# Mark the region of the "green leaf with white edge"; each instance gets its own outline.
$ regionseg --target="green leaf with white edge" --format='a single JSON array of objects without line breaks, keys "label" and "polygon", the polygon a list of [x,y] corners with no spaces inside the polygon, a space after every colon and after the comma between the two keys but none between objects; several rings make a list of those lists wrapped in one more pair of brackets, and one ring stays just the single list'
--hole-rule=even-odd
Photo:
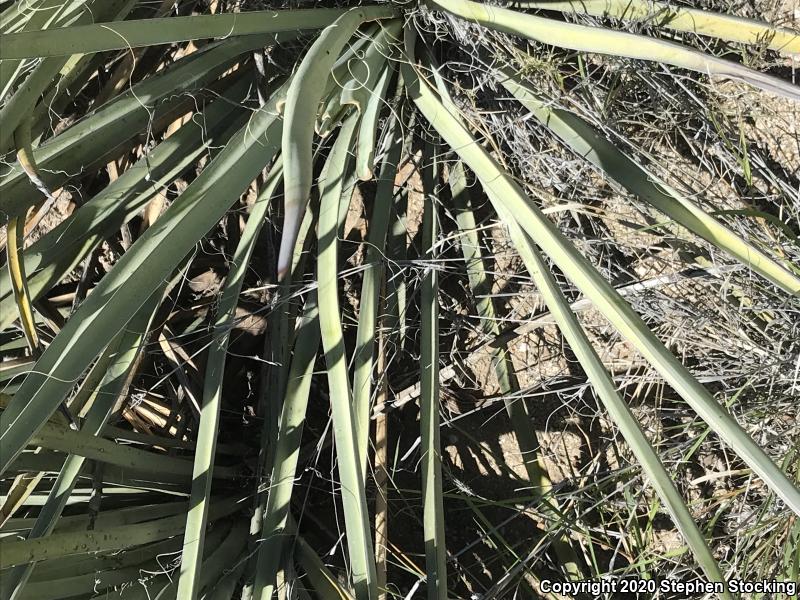
[{"label": "green leaf with white edge", "polygon": [[800,294],[800,277],[790,272],[776,260],[752,245],[689,199],[681,195],[624,153],[582,119],[566,110],[554,108],[538,96],[516,75],[506,68],[497,73],[501,83],[539,122],[556,135],[574,152],[600,169],[613,180],[695,234],[723,250],[788,293],[795,295]]},{"label": "green leaf with white edge", "polygon": [[83,13],[90,13],[94,3],[103,0],[30,0],[23,2],[16,2],[0,15],[0,30],[3,34],[36,29],[29,25],[38,11],[45,12],[48,20],[53,26],[62,27],[67,25]]},{"label": "green leaf with white edge", "polygon": [[[47,577],[39,578],[28,583],[24,590],[9,600],[51,600],[74,597],[90,589],[96,594],[109,594],[120,586],[124,588],[140,583],[143,573],[157,573],[163,570],[163,555],[175,551],[175,540],[168,540],[114,553],[110,556],[98,556],[90,554],[83,560],[70,564],[69,559],[82,558],[80,554],[72,556],[53,559],[41,564],[49,567],[40,569],[46,572]],[[229,520],[219,521],[209,534],[210,543],[217,550],[229,543],[233,529]],[[137,521],[146,525],[148,521],[153,521],[163,514],[170,515],[178,512],[167,513],[156,505],[150,518]],[[99,517],[94,528],[109,529],[108,525],[101,527]],[[184,502],[180,506],[188,508]]]},{"label": "green leaf with white edge", "polygon": [[211,502],[211,487],[216,451],[223,383],[230,333],[233,328],[235,312],[248,266],[272,196],[282,177],[282,168],[279,158],[271,169],[263,190],[256,199],[232,259],[232,265],[226,278],[219,303],[206,365],[203,396],[194,460],[190,507],[187,517],[177,596],[182,599],[195,600],[199,591],[200,575],[209,507]]},{"label": "green leaf with white edge", "polygon": [[[172,549],[160,547],[156,544],[149,544],[150,551],[144,563],[127,560],[128,555],[138,554],[137,550],[117,553],[119,562],[128,562],[131,566],[111,565],[109,569],[101,570],[99,564],[95,565],[95,569],[83,574],[62,577],[57,579],[34,582],[28,585],[18,600],[52,600],[73,597],[90,588],[96,594],[110,596],[119,590],[142,585],[143,573],[161,573],[164,568],[164,558],[160,552]],[[246,537],[246,523],[241,519],[232,524],[229,519],[217,523],[209,534],[209,546],[210,550],[204,560],[201,581],[202,587],[208,587],[217,582],[222,571],[234,561],[241,553]],[[176,597],[176,579],[165,584],[159,583],[153,587],[160,588],[157,598]],[[122,596],[127,599],[129,595],[123,591]]]},{"label": "green leaf with white edge", "polygon": [[403,74],[410,96],[431,124],[477,176],[492,199],[503,203],[506,211],[514,215],[521,228],[534,237],[540,247],[616,328],[652,365],[723,441],[733,449],[795,513],[800,514],[800,490],[771,460],[732,417],[670,352],[619,294],[571,243],[526,196],[518,183],[511,178],[453,115],[458,114],[457,107],[443,103],[411,65],[403,65]]},{"label": "green leaf with white edge", "polygon": [[[183,473],[152,472],[146,469],[120,466],[104,462],[103,473],[104,484],[117,487],[141,490],[152,490],[167,494],[186,495],[190,485],[191,473],[190,469]],[[42,471],[55,476],[62,472],[65,459],[65,453],[40,448],[37,453],[32,449],[22,452],[11,464],[7,472],[11,474]],[[91,478],[93,473],[92,462],[85,462],[77,475],[81,478]],[[29,500],[30,505],[39,505],[46,501],[46,497],[35,493]],[[68,499],[68,505],[84,500],[83,496]]]},{"label": "green leaf with white edge", "polygon": [[[153,504],[144,504],[104,510],[95,515],[83,514],[61,516],[52,531],[62,533],[86,530],[90,524],[93,517],[95,526],[107,527],[137,523],[180,513],[184,515],[189,506],[186,501],[176,501]],[[3,532],[14,532],[21,533],[30,532],[38,519],[38,517],[13,518],[2,528]],[[37,574],[33,579],[43,578]]]},{"label": "green leaf with white edge", "polygon": [[332,412],[334,437],[338,461],[350,567],[357,600],[373,600],[377,597],[375,565],[369,518],[361,467],[362,462],[358,446],[351,390],[347,372],[345,347],[342,329],[340,305],[338,294],[338,243],[339,205],[350,158],[350,150],[358,120],[352,115],[344,122],[320,176],[320,213],[318,227],[318,296],[321,337],[326,360]]},{"label": "green leaf with white edge", "polygon": [[733,62],[717,58],[673,42],[619,31],[564,22],[467,0],[428,0],[431,6],[445,11],[464,19],[478,23],[488,28],[552,45],[578,51],[653,61],[702,73],[743,81],[756,87],[800,101],[800,87]]},{"label": "green leaf with white edge", "polygon": [[[41,582],[76,575],[86,574],[100,570],[108,570],[116,566],[125,567],[139,564],[159,554],[173,553],[180,548],[179,540],[172,538],[126,550],[124,553],[107,555],[74,555],[38,563],[37,573],[31,578],[31,582]],[[149,518],[139,518],[129,524],[141,523],[183,513],[188,506],[186,503],[180,503],[182,510],[174,510],[174,503],[167,503],[172,507],[170,511],[163,509],[161,504],[157,505],[146,505],[154,510]],[[86,520],[81,529],[72,529],[71,533],[81,533],[86,531],[90,515],[85,514]],[[117,524],[109,522],[102,528],[107,529],[127,524],[122,522]],[[100,518],[106,511],[101,511],[95,523],[96,528],[100,526]]]},{"label": "green leaf with white edge", "polygon": [[276,102],[284,97],[285,84],[271,98],[232,139],[227,146],[167,210],[131,247],[92,291],[36,363],[36,370],[29,374],[0,420],[2,431],[0,439],[1,473],[5,470],[66,396],[74,383],[122,324],[126,323],[151,294],[195,245],[221,218],[230,206],[277,153],[282,122],[277,118]]},{"label": "green leaf with white edge", "polygon": [[559,12],[605,16],[646,23],[677,31],[694,33],[729,41],[755,45],[761,45],[784,54],[800,54],[800,35],[790,29],[773,26],[765,22],[692,8],[680,5],[653,0],[557,0],[544,2],[531,1],[513,2],[514,6]]},{"label": "green leaf with white edge", "polygon": [[15,600],[56,600],[78,596],[90,588],[96,593],[111,593],[122,586],[127,587],[137,584],[143,572],[158,572],[164,567],[155,556],[149,561],[128,567],[116,567],[108,570],[92,572],[87,574],[69,576],[57,579],[31,583],[26,588]]}]

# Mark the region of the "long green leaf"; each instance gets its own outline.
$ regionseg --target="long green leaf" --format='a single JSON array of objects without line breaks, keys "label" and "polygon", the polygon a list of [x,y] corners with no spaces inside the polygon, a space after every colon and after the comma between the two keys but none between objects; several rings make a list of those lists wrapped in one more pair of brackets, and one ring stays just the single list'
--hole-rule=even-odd
[{"label": "long green leaf", "polygon": [[343,84],[340,95],[341,105],[352,104],[362,115],[376,91],[376,85],[386,63],[392,60],[393,53],[402,30],[402,23],[395,19],[381,25],[361,56],[350,62],[349,67],[350,78]]},{"label": "long green leaf", "polygon": [[[236,520],[221,543],[213,544],[213,536],[209,535],[209,544],[205,547],[202,563],[197,569],[197,581],[195,585],[198,591],[204,590],[218,582],[223,571],[227,568],[235,566],[239,561],[243,560],[242,551],[247,541],[247,521],[241,518]],[[186,588],[181,588],[180,584],[181,578],[173,579],[166,585],[162,587],[155,596],[159,599],[172,598],[186,598]],[[188,532],[184,532],[184,539],[188,533]]]},{"label": "long green leaf", "polygon": [[275,591],[276,579],[285,542],[291,497],[294,487],[314,364],[320,343],[320,333],[316,293],[312,292],[306,302],[305,310],[297,331],[294,353],[289,371],[275,450],[267,502],[263,517],[262,540],[259,550],[253,597],[257,600],[271,600]]},{"label": "long green leaf", "polygon": [[[259,35],[282,32],[319,29],[327,26],[348,11],[342,9],[310,9],[269,11],[258,11],[212,15],[195,15],[76,26],[53,30],[17,33],[6,35],[0,48],[0,59],[13,59],[82,54],[212,38],[224,38],[249,35]],[[379,18],[391,16],[392,10],[385,7],[373,7],[365,10]]]},{"label": "long green leaf", "polygon": [[710,75],[715,75],[743,81],[749,84],[800,101],[800,88],[790,83],[732,62],[717,58],[673,42],[613,30],[574,24],[465,0],[429,0],[432,6],[495,30],[523,37],[540,42],[574,50],[654,61]]},{"label": "long green leaf", "polygon": [[[191,472],[191,462],[187,460],[151,452],[115,442],[51,423],[45,423],[30,439],[30,444],[70,454],[80,455],[92,460],[131,469],[150,470],[156,478],[160,474],[183,476],[188,480]],[[225,468],[214,475],[231,477],[236,473],[233,469]]]},{"label": "long green leaf", "polygon": [[376,138],[376,133],[379,119],[386,100],[385,96],[394,71],[394,65],[388,61],[384,66],[382,71],[378,77],[374,87],[365,107],[362,107],[361,122],[359,128],[356,161],[356,172],[360,180],[367,181],[371,179],[373,175],[372,170],[375,156]]},{"label": "long green leaf", "polygon": [[211,486],[215,460],[223,382],[230,333],[234,324],[234,316],[245,275],[273,193],[281,180],[282,169],[279,163],[272,166],[268,181],[256,200],[232,259],[232,266],[227,276],[219,303],[205,373],[203,398],[195,452],[190,510],[187,515],[184,543],[177,594],[180,599],[193,600],[197,597],[209,507],[211,500]]},{"label": "long green leaf", "polygon": [[744,264],[791,294],[800,295],[800,278],[789,271],[774,259],[747,242],[696,204],[667,185],[620,150],[579,117],[565,110],[554,108],[540,98],[514,74],[507,70],[503,70],[501,84],[546,127],[554,133],[577,154],[595,165],[615,181],[690,231],[732,255]]},{"label": "long green leaf", "polygon": [[[13,144],[13,135],[24,119],[30,116],[33,108],[39,100],[40,96],[44,93],[67,62],[67,58],[63,57],[43,59],[0,110],[0,122],[4,123],[0,131],[0,154],[4,154]],[[98,18],[105,19],[124,18],[134,5],[128,0],[111,0],[106,2],[98,2],[94,8],[98,13]],[[5,49],[8,38],[18,35],[35,35],[49,32],[29,32],[4,36],[3,42],[0,46],[0,59],[5,58],[1,55]],[[80,16],[87,21],[91,18],[88,12]],[[49,33],[56,33],[64,30],[50,30]],[[32,58],[30,57],[11,57],[15,58]]]},{"label": "long green leaf", "polygon": [[387,129],[388,150],[383,160],[375,194],[369,227],[365,265],[359,299],[359,310],[354,357],[353,388],[353,400],[361,464],[362,477],[366,475],[366,462],[369,437],[369,404],[371,399],[375,340],[375,329],[378,315],[380,290],[385,273],[385,266],[383,261],[394,193],[394,184],[402,148],[402,133],[394,118]]},{"label": "long green leaf", "polygon": [[[85,257],[105,239],[119,231],[120,227],[141,212],[151,198],[162,190],[207,152],[213,152],[213,147],[224,144],[244,123],[244,111],[237,110],[237,103],[241,101],[249,86],[249,81],[241,80],[198,116],[203,118],[192,119],[129,168],[118,178],[81,206],[70,216],[27,248],[24,255],[24,267],[28,275],[28,287],[31,297],[34,301],[69,274]],[[8,274],[3,271],[0,275],[0,331],[13,321],[13,297]]]},{"label": "long green leaf", "polygon": [[696,412],[765,482],[795,512],[800,514],[800,489],[780,470],[732,417],[671,353],[616,291],[589,262],[525,195],[518,183],[511,178],[453,115],[459,113],[454,106],[444,104],[410,65],[404,65],[404,77],[411,97],[435,129],[475,173],[493,201],[502,202],[507,212],[514,215],[522,228],[536,239],[536,243],[595,305],[601,312],[637,349]]},{"label": "long green leaf", "polygon": [[[533,418],[523,398],[518,397],[519,385],[508,344],[492,349],[492,361],[497,378],[500,393],[505,397],[504,403],[516,437],[529,481],[533,486],[533,492],[544,497],[543,510],[554,521],[560,518],[560,509],[555,498],[549,495],[552,489],[552,484],[541,461],[539,450],[540,445],[533,424]],[[484,332],[496,339],[501,335],[487,275],[487,268],[483,261],[471,197],[462,163],[458,162],[451,167],[448,179],[451,187],[456,219],[460,232],[460,244],[466,265],[470,289],[475,300],[478,315]],[[556,536],[553,540],[553,546],[565,570],[573,580],[583,579],[577,556],[565,536]]]},{"label": "long green leaf", "polygon": [[275,93],[267,105],[254,113],[250,121],[153,226],[141,236],[93,290],[37,362],[36,369],[29,374],[0,420],[0,473],[5,471],[64,398],[73,384],[122,324],[126,323],[144,302],[202,237],[216,224],[233,202],[276,154],[282,122],[277,118],[276,103],[283,98],[285,85]]},{"label": "long green leaf", "polygon": [[312,144],[314,133],[314,125],[319,104],[325,93],[329,76],[344,46],[360,25],[366,21],[392,16],[391,10],[376,6],[364,8],[354,8],[340,16],[317,37],[299,66],[287,93],[285,123],[282,140],[282,153],[286,162],[286,181],[284,203],[284,221],[278,260],[278,276],[281,280],[288,272],[301,221],[309,199],[313,178]]},{"label": "long green leaf", "polygon": [[[188,509],[188,504],[183,501],[175,501],[156,504],[145,504],[101,511],[94,518],[94,527],[109,527],[137,523],[162,517],[180,513],[184,514]],[[79,514],[75,515],[61,516],[52,531],[58,533],[87,530],[93,516],[89,514]],[[13,518],[2,528],[2,532],[28,532],[35,526],[38,517]],[[37,574],[33,579],[43,578]]]},{"label": "long green leaf", "polygon": [[441,462],[441,447],[439,429],[439,412],[440,404],[439,381],[438,268],[436,264],[436,245],[439,227],[436,204],[438,197],[439,166],[434,156],[433,147],[427,143],[422,156],[422,176],[424,193],[423,240],[425,260],[431,263],[425,270],[421,285],[421,331],[420,372],[421,384],[420,407],[423,525],[425,546],[427,595],[428,600],[447,600],[447,578],[445,532]]},{"label": "long green leaf", "polygon": [[[34,156],[49,189],[55,190],[74,178],[106,164],[132,145],[139,135],[156,121],[166,118],[173,119],[196,106],[196,91],[207,85],[226,71],[238,55],[265,44],[265,40],[246,37],[213,44],[177,62],[162,72],[142,82],[34,150]],[[21,214],[42,197],[19,164],[0,165],[0,211],[9,215]],[[239,78],[235,73],[225,83],[228,88]],[[192,92],[192,96],[183,96],[184,92]],[[295,34],[279,34],[285,37]]]},{"label": "long green leaf", "polygon": [[[36,561],[49,560],[78,553],[118,550],[165,539],[172,536],[181,534],[185,525],[185,515],[177,515],[147,522],[102,529],[70,533],[54,534],[47,537],[20,541],[0,541],[0,569]],[[240,510],[239,499],[218,501],[212,508],[212,518],[219,519]]]},{"label": "long green leaf", "polygon": [[352,115],[343,125],[320,176],[320,214],[318,228],[318,300],[322,344],[325,353],[332,411],[334,436],[337,453],[351,573],[358,600],[373,600],[377,597],[376,576],[367,504],[356,431],[355,418],[347,370],[338,291],[338,262],[337,239],[340,197],[348,169],[350,146],[358,121]]},{"label": "long green leaf", "polygon": [[[492,203],[498,208],[498,214],[508,227],[511,239],[523,260],[546,304],[579,361],[595,391],[630,446],[633,453],[645,472],[710,581],[721,582],[725,580],[704,538],[686,504],[652,446],[642,431],[636,419],[617,391],[615,383],[604,366],[555,280],[527,234],[519,227],[514,216],[506,210],[504,203],[496,200]],[[720,596],[729,600],[733,597],[727,591]]]},{"label": "long green leaf", "polygon": [[612,17],[643,22],[678,31],[694,33],[741,43],[762,45],[785,54],[800,53],[800,35],[786,28],[776,27],[761,21],[707,11],[654,0],[557,0],[555,1],[530,1],[514,2],[515,5],[544,10]]},{"label": "long green leaf", "polygon": [[287,532],[295,537],[294,554],[298,563],[304,570],[314,591],[321,600],[353,600],[353,596],[349,589],[344,588],[338,580],[321,559],[317,553],[302,536],[297,534],[297,525],[291,517],[287,522]]}]

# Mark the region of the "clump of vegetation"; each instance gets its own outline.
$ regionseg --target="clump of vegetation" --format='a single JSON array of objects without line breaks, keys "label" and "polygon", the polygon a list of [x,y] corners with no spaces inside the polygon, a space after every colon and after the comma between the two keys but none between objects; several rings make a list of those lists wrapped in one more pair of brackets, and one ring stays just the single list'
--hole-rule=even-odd
[{"label": "clump of vegetation", "polygon": [[0,278],[2,598],[403,598],[552,597],[540,583],[604,577],[722,581],[727,578],[799,580],[798,418],[800,294],[798,88],[791,80],[800,34],[774,23],[671,2],[608,0],[517,2],[505,7],[460,0],[295,7],[271,2],[94,0],[0,2],[1,205],[7,266]]}]

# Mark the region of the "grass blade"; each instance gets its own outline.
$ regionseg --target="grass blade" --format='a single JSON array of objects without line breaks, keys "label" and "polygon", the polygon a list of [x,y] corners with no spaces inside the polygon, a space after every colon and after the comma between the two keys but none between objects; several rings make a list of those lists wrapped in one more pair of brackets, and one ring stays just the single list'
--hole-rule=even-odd
[{"label": "grass blade", "polygon": [[[314,590],[321,600],[354,600],[351,592],[343,587],[314,550],[302,536],[296,536],[295,556],[307,575]],[[296,527],[293,521],[290,525],[292,531],[296,533]]]},{"label": "grass blade", "polygon": [[[66,453],[80,455],[96,461],[131,469],[150,470],[156,480],[160,474],[181,476],[188,480],[191,472],[191,463],[186,460],[152,452],[126,445],[118,444],[110,440],[83,433],[51,423],[45,423],[31,438],[30,444]],[[225,469],[222,473],[232,474],[230,470]]]},{"label": "grass blade", "polygon": [[[20,124],[29,116],[36,105],[40,97],[51,84],[67,62],[68,57],[44,58],[0,110],[0,122],[4,123],[0,131],[0,154],[4,154],[12,145],[13,136]],[[97,16],[102,19],[124,18],[133,5],[129,0],[112,0],[108,2],[97,3],[94,9],[98,12]],[[51,34],[66,31],[63,29],[57,29],[6,35],[0,47],[0,60],[5,58],[3,54],[8,38],[15,36],[34,36],[42,34]],[[92,15],[88,11],[81,15],[78,19],[88,21]],[[30,57],[12,57],[14,58],[34,58]]]},{"label": "grass blade", "polygon": [[[100,434],[119,397],[124,393],[130,381],[130,376],[142,348],[156,309],[162,298],[163,290],[157,290],[127,326],[105,350],[98,363],[105,367],[105,376],[86,412],[81,429],[83,433],[94,435]],[[58,525],[67,524],[68,518],[59,520],[85,463],[85,457],[77,454],[68,456],[40,511],[28,534],[28,539],[48,536]],[[3,598],[17,598],[33,572],[35,562],[10,569],[3,577],[2,582],[4,593]],[[148,512],[151,518],[158,516],[157,509],[151,508]]]}]

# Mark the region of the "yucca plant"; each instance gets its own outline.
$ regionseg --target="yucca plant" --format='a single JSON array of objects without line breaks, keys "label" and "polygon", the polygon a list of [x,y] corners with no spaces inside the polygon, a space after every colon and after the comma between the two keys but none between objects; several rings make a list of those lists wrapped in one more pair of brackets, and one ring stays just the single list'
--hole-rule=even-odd
[{"label": "yucca plant", "polygon": [[[800,35],[788,28],[672,2],[605,0],[517,2],[504,7],[464,0],[315,6],[307,9],[266,2],[98,0],[20,0],[0,4],[1,208],[5,224],[6,269],[0,278],[3,496],[0,553],[3,598],[357,598],[553,597],[540,582],[610,577],[701,579],[713,582],[757,575],[786,582],[798,579],[800,521],[796,413],[800,291],[797,164],[765,160],[745,113],[734,119],[719,105],[734,95],[756,98],[749,110],[777,102],[796,120],[800,94],[783,65],[800,54]],[[586,440],[587,464],[554,483],[542,390],[606,423]],[[518,340],[546,330],[559,336],[558,354],[570,364],[572,392],[529,384],[523,372],[544,363],[519,353]],[[459,474],[452,438],[465,440],[459,460],[485,450],[513,494],[480,493]],[[461,415],[443,411],[446,387],[467,388],[471,361],[483,355],[495,391]],[[695,479],[730,481],[724,492],[698,496],[685,476],[709,447],[727,463]],[[687,181],[657,158],[670,138],[711,182]],[[667,251],[676,269],[647,278],[633,268]],[[652,548],[656,529],[677,532],[679,542],[663,551]],[[498,451],[490,420],[507,422],[512,441]],[[731,184],[723,205],[706,195],[716,177]],[[747,349],[770,366],[736,367]],[[614,244],[611,226],[630,232],[627,248]],[[620,457],[615,467],[600,468],[610,444]],[[611,347],[626,354],[622,372],[609,362]],[[506,298],[524,299],[522,315]]]}]

